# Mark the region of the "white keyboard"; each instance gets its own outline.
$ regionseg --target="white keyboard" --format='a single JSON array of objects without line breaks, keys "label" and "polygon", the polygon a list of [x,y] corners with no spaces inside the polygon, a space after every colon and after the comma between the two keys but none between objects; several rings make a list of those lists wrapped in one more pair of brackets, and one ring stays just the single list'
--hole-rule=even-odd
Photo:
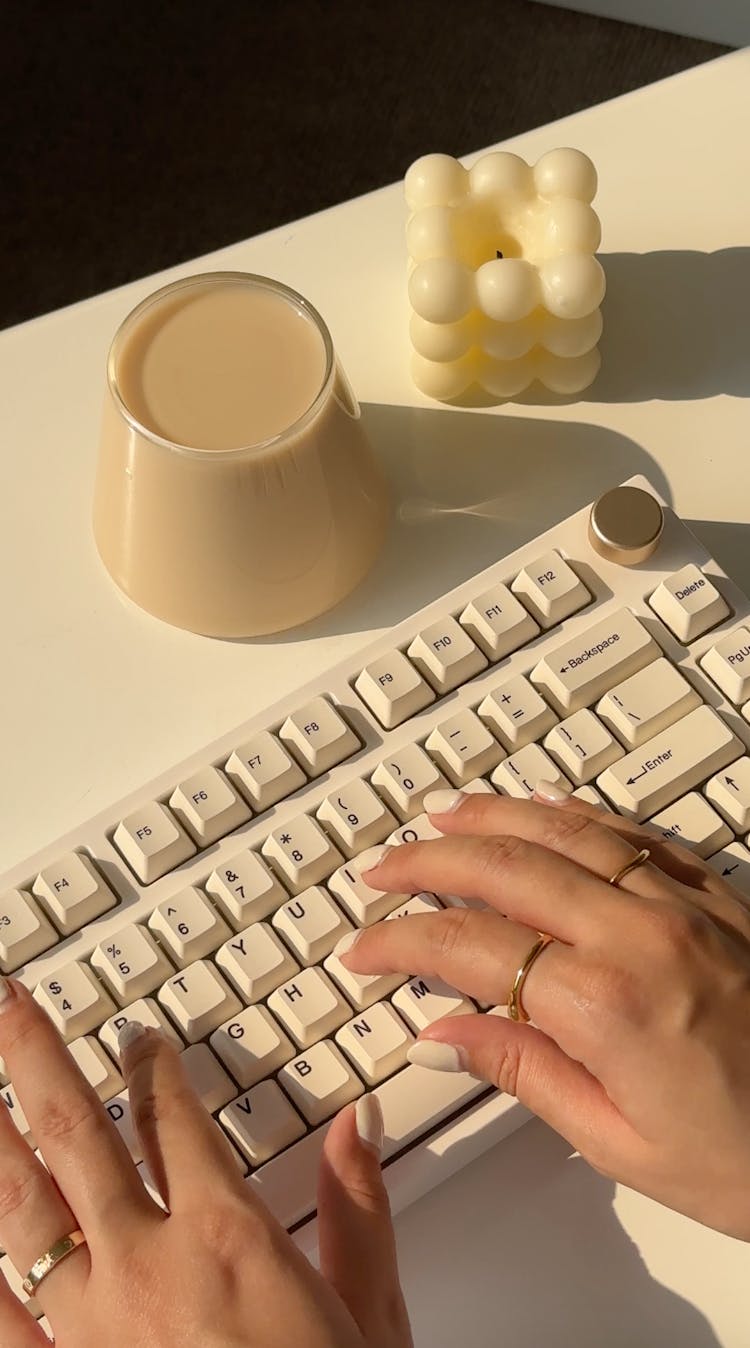
[{"label": "white keyboard", "polygon": [[[117,1032],[129,1018],[160,1027],[176,1042],[204,1103],[231,1141],[250,1182],[303,1245],[313,1245],[316,1171],[327,1122],[341,1106],[371,1089],[384,1109],[386,1174],[395,1208],[403,1206],[526,1120],[523,1107],[467,1075],[434,1073],[406,1063],[407,1049],[419,1030],[442,1015],[476,1010],[468,998],[435,978],[355,977],[331,953],[339,938],[352,927],[460,901],[448,896],[383,894],[364,885],[353,862],[372,845],[434,836],[421,806],[426,792],[443,785],[529,797],[538,779],[567,779],[585,799],[603,801],[636,820],[651,820],[750,894],[750,603],[670,510],[654,556],[633,568],[605,560],[589,545],[587,508],[427,607],[294,696],[263,712],[0,878],[0,968],[33,988],[141,1165],[117,1058]],[[22,1133],[29,1131],[12,1086],[3,1075],[1,1093]]]}]

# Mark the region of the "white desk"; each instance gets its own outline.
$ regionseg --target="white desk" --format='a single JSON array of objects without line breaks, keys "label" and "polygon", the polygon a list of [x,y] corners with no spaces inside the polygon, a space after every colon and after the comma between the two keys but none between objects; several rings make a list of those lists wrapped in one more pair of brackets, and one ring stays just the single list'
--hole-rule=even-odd
[{"label": "white desk", "polygon": [[[603,373],[583,401],[457,411],[429,405],[409,383],[402,192],[395,186],[0,335],[0,608],[3,641],[0,665],[0,870],[12,864],[294,687],[302,660],[309,678],[389,625],[635,471],[645,471],[739,581],[750,590],[750,179],[746,133],[750,120],[750,53],[746,51],[518,138],[508,146],[532,160],[556,144],[577,144],[598,164],[608,290]],[[161,626],[120,598],[96,561],[88,521],[106,348],[119,319],[158,283],[206,266],[266,272],[302,290],[324,313],[405,508],[380,565],[361,591],[332,614],[291,637],[251,642],[215,642]],[[750,1247],[718,1237],[597,1176],[536,1121],[398,1218],[405,1283],[419,1348],[572,1345],[578,1348],[747,1347],[750,1337]]]}]

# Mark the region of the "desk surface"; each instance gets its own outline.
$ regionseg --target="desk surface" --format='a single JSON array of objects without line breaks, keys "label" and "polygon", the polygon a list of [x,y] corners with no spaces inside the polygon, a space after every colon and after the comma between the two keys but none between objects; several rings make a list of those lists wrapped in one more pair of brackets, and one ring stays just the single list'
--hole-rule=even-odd
[{"label": "desk surface", "polygon": [[[402,190],[395,186],[0,334],[0,502],[0,611],[2,615],[0,871],[296,686],[301,659],[310,678],[391,624],[584,504],[606,486],[644,471],[746,590],[750,590],[750,246],[750,178],[745,130],[750,122],[750,51],[745,51],[515,139],[507,146],[532,160],[556,144],[576,144],[597,163],[608,280],[602,374],[579,402],[527,401],[492,409],[446,409],[428,403],[409,383]],[[322,310],[360,400],[373,441],[391,473],[402,506],[388,548],[366,585],[335,612],[291,636],[253,642],[206,640],[158,624],[118,596],[96,559],[90,532],[90,500],[107,345],[121,317],[158,283],[204,268],[240,268],[276,276],[305,293]],[[719,1237],[596,1175],[540,1122],[533,1122],[398,1218],[398,1232],[417,1345],[451,1348],[456,1344],[614,1348],[679,1344],[681,1348],[748,1348],[750,1247]]]}]

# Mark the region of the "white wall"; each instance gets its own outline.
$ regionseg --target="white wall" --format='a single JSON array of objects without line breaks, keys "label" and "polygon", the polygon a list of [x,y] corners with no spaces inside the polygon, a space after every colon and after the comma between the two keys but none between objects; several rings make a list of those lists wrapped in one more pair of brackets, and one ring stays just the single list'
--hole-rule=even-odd
[{"label": "white wall", "polygon": [[543,0],[544,3],[557,4],[568,8],[709,40],[736,47],[750,44],[750,0],[576,0],[571,5],[562,0]]}]

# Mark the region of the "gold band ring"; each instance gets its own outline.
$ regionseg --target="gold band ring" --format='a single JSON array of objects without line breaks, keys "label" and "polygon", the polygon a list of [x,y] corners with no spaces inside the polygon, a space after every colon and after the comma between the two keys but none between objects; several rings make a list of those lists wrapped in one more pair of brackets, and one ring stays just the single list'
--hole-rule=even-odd
[{"label": "gold band ring", "polygon": [[548,944],[556,939],[551,935],[539,932],[537,941],[533,945],[516,974],[507,1001],[508,1013],[511,1020],[524,1023],[528,1022],[530,1018],[523,1007],[521,1000],[522,989],[529,972],[535,961]]},{"label": "gold band ring", "polygon": [[76,1230],[58,1241],[36,1260],[21,1286],[28,1297],[33,1296],[35,1290],[54,1268],[64,1260],[77,1248],[86,1243],[86,1239],[82,1231]]},{"label": "gold band ring", "polygon": [[633,858],[616,872],[608,882],[611,885],[617,887],[621,883],[622,879],[632,871],[646,862],[650,856],[650,852],[648,848],[644,848]]}]

